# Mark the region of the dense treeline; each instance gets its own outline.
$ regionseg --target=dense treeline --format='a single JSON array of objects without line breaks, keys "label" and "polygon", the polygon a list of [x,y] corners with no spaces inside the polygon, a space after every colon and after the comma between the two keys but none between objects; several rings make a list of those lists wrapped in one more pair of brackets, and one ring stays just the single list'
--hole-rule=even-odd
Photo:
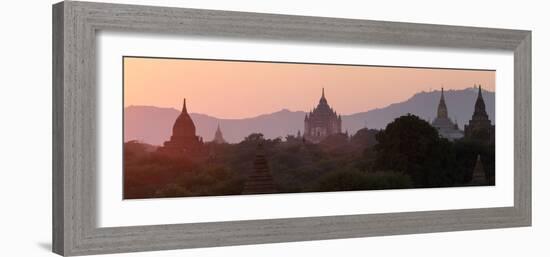
[{"label": "dense treeline", "polygon": [[274,182],[281,193],[360,190],[392,189],[457,186],[468,185],[472,177],[472,172],[478,153],[481,157],[486,173],[488,184],[494,183],[494,145],[482,140],[468,140],[464,139],[453,142],[440,138],[436,130],[428,123],[413,115],[398,117],[383,130],[362,129],[351,137],[345,134],[331,135],[319,144],[308,143],[301,138],[290,135],[283,139],[264,139],[262,133],[251,134],[238,144],[223,144],[205,143],[205,155],[200,158],[175,158],[155,152],[155,147],[133,141],[124,144],[124,188],[125,198],[137,198],[224,195],[241,194],[245,182],[251,170],[258,144],[262,143]]}]

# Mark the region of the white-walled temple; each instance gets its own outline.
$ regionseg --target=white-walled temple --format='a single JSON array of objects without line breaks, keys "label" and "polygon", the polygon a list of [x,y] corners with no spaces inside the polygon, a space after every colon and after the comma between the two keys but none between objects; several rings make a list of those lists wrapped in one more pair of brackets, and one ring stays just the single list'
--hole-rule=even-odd
[{"label": "white-walled temple", "polygon": [[441,88],[441,95],[437,111],[437,116],[433,121],[431,125],[437,129],[440,136],[449,140],[456,140],[461,138],[464,136],[463,132],[458,129],[458,124],[454,123],[450,120],[448,116],[448,112],[445,100],[443,88]]}]

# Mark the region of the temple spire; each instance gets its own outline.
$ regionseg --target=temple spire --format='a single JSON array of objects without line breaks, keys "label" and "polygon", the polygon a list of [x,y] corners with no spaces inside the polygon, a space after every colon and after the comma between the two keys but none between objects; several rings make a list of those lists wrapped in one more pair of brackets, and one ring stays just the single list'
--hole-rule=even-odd
[{"label": "temple spire", "polygon": [[481,85],[478,85],[478,98],[482,98],[482,96]]},{"label": "temple spire", "polygon": [[444,96],[444,90],[442,86],[441,91],[440,101],[438,106],[437,117],[440,118],[447,118],[448,116],[447,109]]},{"label": "temple spire", "polygon": [[182,110],[183,113],[187,113],[186,102],[186,98],[184,98]]},{"label": "temple spire", "polygon": [[218,122],[217,128],[215,132],[214,138],[213,141],[215,143],[221,144],[226,143],[226,141],[223,136],[223,134],[220,127],[220,125]]},{"label": "temple spire", "polygon": [[322,95],[319,101],[320,106],[321,105],[323,105],[327,106],[327,101],[325,97],[325,95],[324,86],[322,89]]},{"label": "temple spire", "polygon": [[466,124],[464,128],[466,137],[486,142],[494,142],[495,130],[494,125],[491,125],[491,121],[487,113],[482,90],[481,85],[474,85],[478,90],[478,95],[474,107],[474,111],[471,120]]},{"label": "temple spire", "polygon": [[486,112],[486,109],[482,93],[481,85],[478,85],[478,96],[475,104],[474,115],[475,116],[480,117],[484,117],[486,120],[488,116]]}]

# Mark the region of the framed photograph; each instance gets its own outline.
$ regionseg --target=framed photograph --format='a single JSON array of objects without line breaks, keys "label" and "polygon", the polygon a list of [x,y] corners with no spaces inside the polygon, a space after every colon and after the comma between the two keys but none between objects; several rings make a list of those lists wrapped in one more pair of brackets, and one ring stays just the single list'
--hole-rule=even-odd
[{"label": "framed photograph", "polygon": [[64,256],[359,237],[527,226],[531,226],[531,31],[220,11],[67,1],[53,5],[53,251]]}]

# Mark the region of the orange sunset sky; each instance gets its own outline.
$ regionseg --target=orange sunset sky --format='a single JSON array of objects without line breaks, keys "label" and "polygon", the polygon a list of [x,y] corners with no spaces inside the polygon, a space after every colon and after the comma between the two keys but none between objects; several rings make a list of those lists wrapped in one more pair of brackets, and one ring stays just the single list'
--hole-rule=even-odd
[{"label": "orange sunset sky", "polygon": [[206,114],[219,118],[245,118],[275,112],[285,108],[294,111],[308,111],[317,105],[323,86],[329,104],[340,114],[350,114],[387,106],[393,103],[404,101],[421,91],[438,90],[443,86],[446,90],[467,88],[480,83],[485,90],[495,91],[495,71],[462,70],[360,66],[272,63],[145,58],[124,57],[124,106],[143,105],[181,109],[183,98],[187,99],[188,112]]}]

